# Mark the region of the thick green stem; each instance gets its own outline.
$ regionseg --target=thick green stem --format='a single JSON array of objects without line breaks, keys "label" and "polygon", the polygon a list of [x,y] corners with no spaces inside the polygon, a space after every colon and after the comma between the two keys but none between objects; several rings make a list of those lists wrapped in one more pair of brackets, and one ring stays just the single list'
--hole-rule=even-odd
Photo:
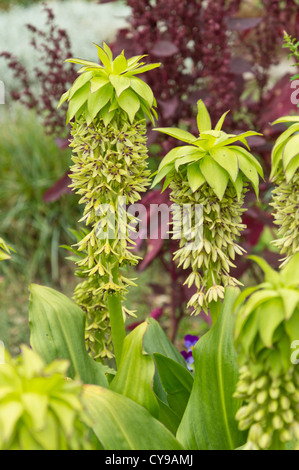
[{"label": "thick green stem", "polygon": [[[108,295],[108,307],[110,319],[111,331],[112,339],[114,348],[114,352],[117,366],[119,366],[120,362],[123,344],[126,334],[123,316],[121,297],[121,295],[119,292],[115,292]],[[112,269],[113,281],[116,284],[118,284],[119,271],[119,267],[117,266]]]}]

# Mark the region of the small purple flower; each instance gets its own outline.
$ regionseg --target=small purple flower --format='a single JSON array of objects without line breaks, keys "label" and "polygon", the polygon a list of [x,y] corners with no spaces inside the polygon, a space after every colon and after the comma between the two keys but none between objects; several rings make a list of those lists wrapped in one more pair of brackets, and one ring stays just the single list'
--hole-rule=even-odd
[{"label": "small purple flower", "polygon": [[185,338],[185,343],[184,341],[185,347],[186,347],[188,351],[192,350],[194,346],[195,346],[199,339],[199,337],[192,335],[186,335]]},{"label": "small purple flower", "polygon": [[192,371],[193,371],[193,367],[192,366],[194,362],[193,353],[193,349],[199,339],[197,336],[191,335],[186,335],[185,338],[184,344],[187,350],[188,351],[181,351],[181,353],[185,360],[187,364],[188,369]]}]

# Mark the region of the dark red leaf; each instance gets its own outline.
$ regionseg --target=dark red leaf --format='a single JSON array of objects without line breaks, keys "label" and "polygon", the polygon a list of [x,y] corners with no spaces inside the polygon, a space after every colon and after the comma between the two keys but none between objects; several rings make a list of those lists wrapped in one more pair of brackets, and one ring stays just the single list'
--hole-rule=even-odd
[{"label": "dark red leaf", "polygon": [[178,47],[173,43],[167,40],[160,40],[155,43],[151,50],[151,53],[157,57],[169,57],[177,53],[178,51]]},{"label": "dark red leaf", "polygon": [[57,200],[64,194],[68,194],[72,193],[71,189],[69,187],[71,181],[69,177],[70,171],[67,171],[53,186],[46,191],[43,197],[44,201],[47,202],[53,202]]},{"label": "dark red leaf", "polygon": [[263,18],[261,17],[253,17],[241,18],[231,17],[227,19],[226,20],[226,24],[228,29],[238,31],[245,31],[249,29],[251,29],[255,27],[261,22]]}]

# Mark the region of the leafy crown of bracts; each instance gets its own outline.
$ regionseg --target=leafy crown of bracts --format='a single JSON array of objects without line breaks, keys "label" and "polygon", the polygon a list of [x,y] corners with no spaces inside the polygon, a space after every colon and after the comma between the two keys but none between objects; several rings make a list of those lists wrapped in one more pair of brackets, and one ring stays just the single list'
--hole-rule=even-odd
[{"label": "leafy crown of bracts", "polygon": [[283,172],[287,183],[293,178],[299,166],[299,116],[285,116],[274,121],[272,125],[280,124],[284,123],[291,124],[289,128],[284,131],[278,138],[273,148],[271,156],[272,162],[272,168],[270,177],[271,181],[275,181],[278,176]]},{"label": "leafy crown of bracts", "polygon": [[76,64],[82,65],[78,72],[80,74],[70,89],[63,94],[59,103],[58,107],[62,105],[66,100],[68,103],[67,124],[75,117],[77,119],[84,113],[87,124],[91,123],[95,117],[99,116],[107,126],[115,115],[117,111],[122,110],[127,114],[132,124],[136,116],[142,118],[148,117],[153,122],[157,115],[155,108],[157,104],[151,89],[144,81],[136,76],[160,66],[160,63],[146,64],[140,60],[146,55],[135,56],[127,60],[124,55],[124,51],[114,59],[111,49],[104,42],[102,47],[96,45],[101,65],[97,63],[81,59],[70,58],[66,61]]},{"label": "leafy crown of bracts", "polygon": [[[199,138],[182,129],[164,128],[153,129],[162,132],[188,144],[173,149],[165,156],[160,165],[152,185],[153,187],[166,177],[163,190],[169,185],[174,170],[178,172],[182,166],[187,166],[187,176],[192,192],[197,191],[205,182],[209,185],[221,201],[230,180],[233,185],[240,200],[243,188],[243,176],[251,182],[257,196],[259,191],[259,176],[263,177],[263,170],[261,166],[251,153],[246,138],[255,135],[262,135],[254,131],[245,132],[238,135],[228,134],[221,130],[225,117],[229,111],[223,114],[212,131],[210,116],[203,101],[199,100],[198,105],[197,123],[199,132]],[[239,141],[246,146],[248,150],[233,143]]]}]

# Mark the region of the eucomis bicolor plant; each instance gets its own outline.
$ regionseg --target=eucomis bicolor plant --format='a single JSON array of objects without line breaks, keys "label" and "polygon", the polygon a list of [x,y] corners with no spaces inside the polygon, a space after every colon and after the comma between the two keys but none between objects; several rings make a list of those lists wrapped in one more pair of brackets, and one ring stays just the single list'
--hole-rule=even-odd
[{"label": "eucomis bicolor plant", "polygon": [[[96,46],[101,64],[79,59],[69,59],[69,62],[81,65],[78,77],[71,88],[61,98],[60,105],[67,100],[68,104],[67,123],[71,123],[72,128],[70,145],[73,151],[71,173],[71,188],[81,196],[80,203],[85,205],[82,221],[86,224],[87,230],[78,242],[77,249],[79,271],[84,280],[76,289],[75,298],[87,313],[87,338],[92,356],[99,359],[111,356],[110,345],[110,326],[115,335],[114,352],[119,358],[121,346],[125,333],[122,316],[124,312],[120,302],[128,285],[133,283],[120,274],[119,268],[128,265],[135,265],[139,259],[132,251],[133,244],[128,235],[129,231],[123,223],[119,202],[121,197],[125,205],[134,204],[148,187],[150,182],[150,173],[147,167],[147,158],[146,117],[154,123],[156,102],[150,87],[138,75],[158,67],[159,63],[146,65],[142,60],[144,56],[136,56],[127,60],[123,52],[114,59],[110,49],[104,42],[103,47]],[[133,216],[128,215],[128,223],[136,221]],[[114,217],[114,229],[111,236],[111,221]],[[115,313],[115,318],[111,318],[111,310]]]},{"label": "eucomis bicolor plant", "polygon": [[[192,296],[188,305],[193,308],[195,314],[199,314],[202,309],[207,311],[209,304],[223,298],[225,287],[240,284],[229,273],[236,255],[242,255],[245,251],[236,242],[245,226],[242,223],[242,218],[244,197],[249,183],[252,185],[257,196],[259,191],[259,176],[264,177],[261,165],[250,152],[246,138],[259,133],[250,131],[238,135],[228,134],[221,130],[227,113],[223,114],[213,130],[209,112],[201,99],[198,103],[197,121],[199,133],[197,137],[182,129],[163,128],[155,129],[185,143],[185,145],[174,148],[163,158],[153,182],[153,187],[165,178],[163,190],[169,186],[171,190],[171,200],[177,205],[182,206],[190,204],[193,208],[192,221],[189,233],[194,235],[198,228],[195,213],[195,205],[202,205],[203,214],[203,231],[200,243],[195,243],[190,251],[190,236],[184,237],[184,227],[179,227],[175,213],[173,219],[173,237],[177,238],[180,232],[180,246],[174,257],[184,269],[191,268],[191,272],[186,281],[189,287],[195,283],[198,292]],[[179,216],[183,224],[185,218]],[[237,144],[240,141],[244,147]]]},{"label": "eucomis bicolor plant", "polygon": [[275,222],[279,227],[278,232],[279,238],[273,242],[279,249],[281,254],[284,255],[283,262],[287,262],[294,253],[298,252],[299,248],[299,174],[298,170],[299,166],[299,116],[285,116],[275,121],[272,125],[285,123],[290,125],[278,138],[272,151],[272,169],[270,179],[274,183],[275,187],[272,193],[273,198],[274,216]]},{"label": "eucomis bicolor plant", "polygon": [[299,449],[299,372],[298,365],[292,359],[292,347],[298,342],[299,334],[299,253],[297,253],[283,266],[279,272],[274,271],[265,261],[257,257],[252,257],[265,272],[265,282],[257,286],[245,289],[240,295],[235,305],[236,316],[235,333],[235,339],[240,367],[240,374],[235,397],[243,400],[244,404],[237,414],[240,429],[249,431],[246,449],[257,450],[285,448],[286,443],[291,442]]}]

